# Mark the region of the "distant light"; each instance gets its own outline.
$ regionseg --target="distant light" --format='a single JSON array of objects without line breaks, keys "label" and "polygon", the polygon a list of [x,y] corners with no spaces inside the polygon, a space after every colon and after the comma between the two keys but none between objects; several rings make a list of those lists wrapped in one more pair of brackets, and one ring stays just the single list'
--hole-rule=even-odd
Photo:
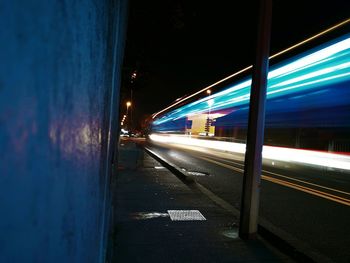
[{"label": "distant light", "polygon": [[211,94],[211,90],[209,89],[205,91],[207,92],[206,93],[210,95]]},{"label": "distant light", "polygon": [[136,79],[137,75],[136,71],[134,71],[131,76],[131,79]]},{"label": "distant light", "polygon": [[131,106],[131,102],[129,100],[126,104],[127,107],[130,107]]}]

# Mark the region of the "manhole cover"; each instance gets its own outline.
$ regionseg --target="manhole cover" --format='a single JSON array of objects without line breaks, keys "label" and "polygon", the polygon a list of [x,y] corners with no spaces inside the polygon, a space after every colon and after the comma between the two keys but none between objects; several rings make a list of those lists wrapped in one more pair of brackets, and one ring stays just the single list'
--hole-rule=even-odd
[{"label": "manhole cover", "polygon": [[207,219],[197,210],[167,210],[168,214],[169,214],[172,221],[195,221],[199,220],[202,221]]}]

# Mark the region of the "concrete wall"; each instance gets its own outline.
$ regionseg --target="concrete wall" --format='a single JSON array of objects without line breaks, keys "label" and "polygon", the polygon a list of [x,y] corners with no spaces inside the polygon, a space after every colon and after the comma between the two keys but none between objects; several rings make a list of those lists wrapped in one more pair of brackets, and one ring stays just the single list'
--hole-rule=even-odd
[{"label": "concrete wall", "polygon": [[0,262],[46,262],[103,262],[105,253],[109,208],[109,187],[112,154],[114,147],[117,125],[120,67],[122,59],[126,16],[126,0],[25,0],[5,0],[0,2],[0,180]]}]

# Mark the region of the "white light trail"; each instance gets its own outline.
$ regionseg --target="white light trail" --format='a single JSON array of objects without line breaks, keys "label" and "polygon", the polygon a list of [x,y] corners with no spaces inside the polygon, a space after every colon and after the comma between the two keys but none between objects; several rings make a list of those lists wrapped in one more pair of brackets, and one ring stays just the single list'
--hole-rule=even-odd
[{"label": "white light trail", "polygon": [[[350,170],[350,156],[348,155],[308,150],[288,148],[268,146],[264,146],[262,155],[264,159],[277,160],[287,162],[305,164],[346,170]],[[170,144],[178,146],[192,146],[202,148],[211,149],[235,153],[245,154],[246,145],[241,143],[199,139],[192,138],[187,136],[171,135],[162,135],[152,134],[148,137],[153,141],[165,144]]]}]

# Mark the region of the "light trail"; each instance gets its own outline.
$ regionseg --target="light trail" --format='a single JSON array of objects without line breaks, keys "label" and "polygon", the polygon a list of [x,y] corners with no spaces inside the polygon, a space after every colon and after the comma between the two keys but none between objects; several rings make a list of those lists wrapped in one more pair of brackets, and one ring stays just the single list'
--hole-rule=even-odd
[{"label": "light trail", "polygon": [[[273,183],[297,190],[306,193],[332,201],[343,205],[350,206],[350,199],[343,197],[337,195],[337,193],[345,195],[350,196],[350,193],[336,189],[313,183],[294,178],[287,176],[264,170],[262,170],[262,177],[261,175],[262,180],[268,181]],[[223,167],[233,171],[237,172],[242,176],[244,172],[244,169],[233,166],[229,164],[224,163],[220,161],[201,156],[197,156],[195,157],[203,160]],[[328,191],[329,191],[334,193],[330,193],[312,188],[310,187],[314,187]],[[182,149],[180,145],[173,144],[174,147]],[[195,148],[188,149],[187,146],[185,150],[196,151]],[[272,176],[283,178],[281,179],[276,178]],[[297,183],[290,182],[290,181],[294,181]],[[268,174],[274,175],[273,176],[267,175]],[[284,180],[282,179],[291,180],[289,181]],[[304,184],[304,185],[297,184],[299,183]]]},{"label": "light trail", "polygon": [[[152,119],[155,119],[159,114],[163,113],[185,101],[197,95],[205,92],[209,89],[222,83],[243,73],[248,71],[248,70],[252,69],[252,65],[249,66],[239,71],[228,76],[223,79],[216,82],[198,91],[183,98],[176,100],[176,102],[170,105],[164,109],[152,115]],[[349,23],[350,23],[350,19],[341,22],[323,31],[296,44],[277,53],[269,57],[269,59],[272,59],[301,46],[328,33],[337,29]],[[311,64],[315,65],[315,61],[314,60]],[[280,72],[276,70],[274,74]],[[270,77],[274,75],[269,73]],[[298,68],[302,68],[299,64]],[[284,74],[280,74],[281,76]],[[283,68],[286,69],[286,67]],[[292,69],[291,72],[293,71]]]},{"label": "light trail", "polygon": [[[337,154],[326,152],[298,149],[269,146],[263,146],[263,151],[262,155],[264,159],[277,160],[292,163],[298,163],[310,165],[340,169],[345,170],[350,170],[350,156],[343,154]],[[186,136],[174,135],[162,135],[152,134],[149,136],[152,141],[174,145],[182,145],[198,147],[205,149],[210,149],[234,153],[245,154],[246,145],[242,143],[237,143],[211,140],[197,139]]]}]

